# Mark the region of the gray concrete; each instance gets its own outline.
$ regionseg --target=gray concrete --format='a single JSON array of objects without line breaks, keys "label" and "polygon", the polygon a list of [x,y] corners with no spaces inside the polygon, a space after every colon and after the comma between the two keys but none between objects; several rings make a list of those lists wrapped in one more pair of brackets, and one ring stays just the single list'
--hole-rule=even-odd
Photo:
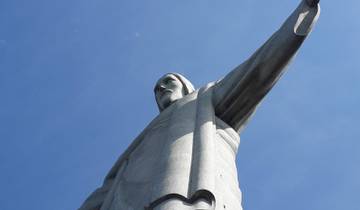
[{"label": "gray concrete", "polygon": [[197,90],[195,90],[189,81],[181,75],[174,73],[167,74],[160,78],[154,89],[156,99],[160,113],[143,131],[120,157],[106,177],[103,185],[87,198],[79,210],[141,210],[145,209],[162,210],[228,209],[233,210],[241,210],[241,193],[238,182],[235,161],[240,141],[239,135],[261,100],[273,86],[282,74],[286,66],[311,30],[319,15],[318,1],[312,0],[304,0],[285,22],[277,32],[247,60],[232,71],[222,79]]}]

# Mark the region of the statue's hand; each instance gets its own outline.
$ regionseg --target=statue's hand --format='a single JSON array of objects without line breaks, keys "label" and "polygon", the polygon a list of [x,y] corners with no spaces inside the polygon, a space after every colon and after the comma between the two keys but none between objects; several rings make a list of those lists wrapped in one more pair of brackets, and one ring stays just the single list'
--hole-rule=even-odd
[{"label": "statue's hand", "polygon": [[318,4],[320,0],[305,0],[305,1],[309,7],[314,7]]}]

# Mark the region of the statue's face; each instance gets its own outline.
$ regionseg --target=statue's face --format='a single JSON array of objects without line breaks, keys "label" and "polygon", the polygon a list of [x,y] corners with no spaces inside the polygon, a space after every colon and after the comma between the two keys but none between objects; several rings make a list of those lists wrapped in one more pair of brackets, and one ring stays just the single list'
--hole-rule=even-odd
[{"label": "statue's face", "polygon": [[177,100],[185,96],[183,84],[181,82],[177,77],[171,74],[168,74],[159,79],[154,89],[155,93],[156,100],[161,110],[163,110]]}]

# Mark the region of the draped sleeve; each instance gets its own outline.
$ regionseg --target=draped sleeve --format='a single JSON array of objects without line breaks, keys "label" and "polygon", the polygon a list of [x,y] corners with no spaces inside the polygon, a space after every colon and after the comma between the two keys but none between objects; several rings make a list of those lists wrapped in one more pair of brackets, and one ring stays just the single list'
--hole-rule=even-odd
[{"label": "draped sleeve", "polygon": [[306,37],[310,32],[319,15],[320,10],[319,5],[314,7],[310,7],[303,1],[279,29],[247,60],[232,71],[216,84],[214,91],[213,101],[215,108],[216,115],[231,126],[237,131],[241,131],[246,122],[254,111],[256,107],[263,98],[278,80],[283,73],[286,66],[294,56]]}]

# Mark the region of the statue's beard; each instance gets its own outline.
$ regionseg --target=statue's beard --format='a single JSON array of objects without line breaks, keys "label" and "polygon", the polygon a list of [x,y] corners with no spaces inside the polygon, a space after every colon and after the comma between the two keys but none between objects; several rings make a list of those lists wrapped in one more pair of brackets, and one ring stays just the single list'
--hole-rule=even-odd
[{"label": "statue's beard", "polygon": [[168,95],[164,94],[164,95],[161,99],[161,105],[162,109],[165,109],[178,100],[179,98],[174,95],[171,93]]},{"label": "statue's beard", "polygon": [[164,97],[162,100],[161,105],[162,103],[162,108],[165,109],[171,105],[174,101],[170,99],[172,98],[170,97]]}]

